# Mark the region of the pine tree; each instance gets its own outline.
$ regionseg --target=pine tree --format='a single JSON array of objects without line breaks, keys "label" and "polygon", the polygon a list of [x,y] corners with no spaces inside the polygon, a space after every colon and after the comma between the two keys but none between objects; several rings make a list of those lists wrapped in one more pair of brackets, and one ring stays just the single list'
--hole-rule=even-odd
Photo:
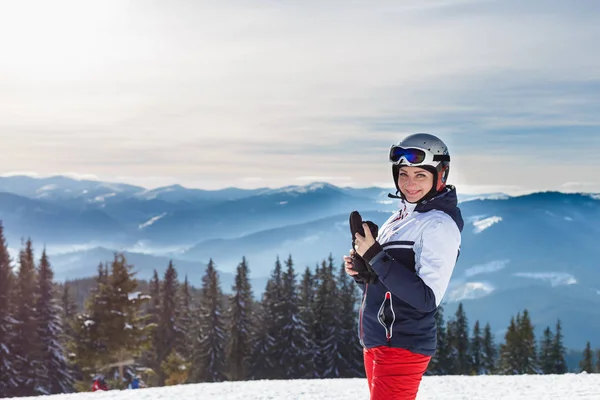
[{"label": "pine tree", "polygon": [[161,299],[159,307],[158,320],[158,326],[155,331],[156,337],[154,350],[156,353],[158,370],[156,372],[159,386],[164,386],[166,376],[160,367],[165,361],[175,347],[177,339],[181,334],[180,328],[177,325],[179,319],[178,302],[178,288],[177,273],[171,260],[165,272],[160,293]]},{"label": "pine tree", "polygon": [[354,282],[345,271],[343,262],[338,269],[337,287],[336,309],[340,310],[335,315],[339,329],[337,339],[338,343],[339,353],[336,360],[338,373],[338,378],[345,378],[364,377],[364,371],[362,359],[362,349],[357,334],[357,304],[358,300],[357,287]]},{"label": "pine tree", "polygon": [[[142,310],[149,298],[137,291],[137,282],[134,278],[133,266],[129,264],[123,254],[116,253],[110,267],[110,274],[107,266],[99,265],[96,281],[97,285],[86,303],[84,313],[78,316],[76,327],[76,342],[73,350],[77,358],[77,363],[83,373],[83,380],[78,387],[89,387],[88,378],[99,372],[116,372],[112,376],[124,377],[126,366],[132,364],[134,359],[140,356],[149,346],[149,335],[146,317],[142,315]],[[116,387],[124,386],[121,379],[112,384]]]},{"label": "pine tree", "polygon": [[18,378],[14,369],[15,359],[13,355],[14,353],[15,335],[16,329],[13,316],[13,296],[14,277],[12,271],[11,260],[8,251],[8,247],[4,235],[3,226],[0,220],[0,397],[10,397],[15,391],[18,385]]},{"label": "pine tree", "polygon": [[485,374],[484,362],[485,358],[484,347],[484,339],[481,334],[480,325],[478,319],[474,325],[472,338],[471,339],[470,350],[472,374],[479,375]]},{"label": "pine tree", "polygon": [[38,293],[37,304],[35,309],[37,326],[37,332],[39,340],[39,352],[37,356],[36,380],[35,387],[36,392],[43,395],[70,393],[74,391],[74,381],[69,363],[66,357],[66,352],[61,342],[64,333],[61,318],[62,310],[58,304],[54,293],[53,272],[44,248],[39,264],[37,291]]},{"label": "pine tree", "polygon": [[484,328],[483,343],[483,352],[482,373],[487,375],[495,373],[496,369],[497,357],[497,350],[494,342],[494,338],[492,333],[490,324],[488,322]]},{"label": "pine tree", "polygon": [[297,378],[302,379],[314,378],[314,364],[315,344],[313,340],[313,334],[312,330],[313,322],[313,306],[314,298],[313,275],[309,267],[306,268],[299,286],[298,295],[298,324],[297,328],[300,332],[303,339],[302,348],[303,353],[296,369]]},{"label": "pine tree", "polygon": [[[108,278],[108,301],[110,317],[108,320],[96,320],[107,325],[107,342],[109,346],[108,350],[113,364],[124,365],[139,356],[150,343],[145,318],[142,314],[142,308],[149,299],[137,291],[137,283],[133,266],[128,263],[124,255],[116,253],[111,264],[111,272]],[[119,367],[119,376],[123,379],[123,368]]]},{"label": "pine tree", "polygon": [[271,363],[274,367],[273,371],[269,374],[271,379],[283,379],[287,376],[286,372],[290,367],[284,357],[284,353],[288,347],[287,338],[283,335],[287,325],[286,316],[286,303],[284,297],[283,268],[278,256],[277,258],[272,276],[273,284],[270,288],[271,292],[265,305],[271,320],[268,326],[269,334],[273,339],[273,343],[268,354],[271,359]]},{"label": "pine tree", "polygon": [[599,349],[597,350],[596,351],[596,360],[595,371],[596,373],[600,373],[600,349]]},{"label": "pine tree", "polygon": [[228,369],[228,376],[229,380],[238,381],[248,380],[250,358],[252,346],[251,339],[251,319],[253,304],[253,295],[249,277],[249,267],[244,256],[237,268],[235,279],[235,283],[232,288],[233,294],[229,299],[229,306],[228,313],[230,317],[229,322],[229,333],[228,342],[226,348],[226,357]]},{"label": "pine tree", "polygon": [[594,371],[593,357],[594,355],[591,346],[590,342],[588,341],[585,348],[583,352],[583,357],[582,359],[579,363],[580,371],[582,372],[593,373]]},{"label": "pine tree", "polygon": [[30,239],[28,239],[24,248],[20,250],[19,259],[20,263],[17,277],[16,298],[16,319],[18,322],[16,326],[16,337],[14,350],[15,362],[15,371],[19,379],[19,387],[16,393],[17,396],[31,396],[35,395],[35,383],[36,379],[35,372],[38,366],[35,359],[38,352],[38,346],[39,341],[37,333],[37,326],[35,309],[36,303],[36,274],[32,243]]},{"label": "pine tree", "polygon": [[81,374],[79,378],[81,379],[76,386],[80,390],[84,390],[89,389],[89,379],[94,375],[99,372],[101,367],[109,363],[110,358],[109,347],[106,330],[108,324],[102,323],[109,320],[111,316],[108,301],[107,289],[108,285],[108,272],[101,262],[97,268],[96,285],[87,299],[82,313],[77,315],[74,325],[74,339],[69,345],[69,350],[75,355],[76,367]]},{"label": "pine tree", "polygon": [[138,361],[143,367],[151,369],[152,373],[146,380],[146,384],[151,387],[159,385],[159,376],[161,373],[161,366],[158,360],[157,350],[160,346],[160,339],[158,333],[160,315],[161,295],[160,287],[161,283],[156,269],[153,269],[153,275],[148,286],[148,293],[149,299],[146,304],[145,317],[145,329],[148,335],[145,339],[149,341],[151,345],[144,349]]},{"label": "pine tree", "polygon": [[278,256],[275,265],[262,296],[260,307],[254,323],[257,328],[255,331],[254,345],[252,353],[252,361],[251,366],[253,379],[283,379],[285,376],[285,362],[282,358],[285,343],[281,334],[284,324],[282,302],[283,295],[282,268]]},{"label": "pine tree", "polygon": [[282,276],[282,333],[282,359],[285,363],[284,378],[289,379],[297,378],[302,372],[299,368],[308,355],[304,347],[305,341],[304,331],[298,324],[300,317],[299,302],[299,298],[297,289],[296,274],[291,254],[285,262],[286,269]]},{"label": "pine tree", "polygon": [[518,327],[519,333],[518,357],[520,360],[520,374],[539,374],[541,371],[538,363],[537,354],[537,347],[534,332],[534,327],[531,322],[528,310],[526,308],[524,311]]},{"label": "pine tree", "polygon": [[427,375],[447,375],[452,369],[452,360],[450,354],[451,350],[448,335],[447,328],[445,324],[443,313],[445,308],[440,304],[435,314],[436,326],[436,351],[432,358],[427,371]]},{"label": "pine tree", "polygon": [[554,362],[552,358],[552,350],[554,342],[554,336],[549,326],[545,328],[543,335],[543,339],[540,345],[539,358],[540,364],[540,368],[543,374],[550,374],[554,373],[555,367]]},{"label": "pine tree", "polygon": [[[515,321],[515,317],[511,317],[510,324],[505,334],[505,342],[500,347],[500,352],[499,365],[498,369],[501,374],[506,375],[515,375],[520,373],[521,369],[520,361],[518,357],[518,353],[519,333],[517,325],[517,321]],[[520,315],[518,314],[516,319],[520,321]]]},{"label": "pine tree", "polygon": [[554,342],[552,348],[551,355],[554,365],[554,369],[552,373],[557,374],[563,374],[568,372],[568,369],[565,358],[566,350],[563,343],[563,339],[562,328],[560,320],[557,320],[555,331]]},{"label": "pine tree", "polygon": [[193,345],[193,301],[188,278],[186,274],[183,284],[180,287],[180,293],[179,297],[180,301],[179,325],[181,330],[181,335],[179,335],[176,345],[177,353],[187,362],[191,361],[191,357]]},{"label": "pine tree", "polygon": [[198,336],[192,364],[193,374],[191,378],[193,382],[219,382],[225,380],[225,343],[224,323],[222,309],[222,292],[220,287],[219,278],[212,259],[210,259],[204,276],[202,280],[202,291],[198,314]]},{"label": "pine tree", "polygon": [[166,377],[165,381],[165,385],[167,386],[184,384],[188,380],[189,376],[189,371],[191,363],[187,361],[174,349],[169,355],[165,361],[161,365],[161,370],[164,371]]},{"label": "pine tree", "polygon": [[74,334],[73,329],[73,323],[77,314],[78,310],[74,300],[71,292],[71,288],[69,282],[66,282],[63,286],[62,294],[60,299],[61,321],[63,328],[64,335],[67,342],[72,338]]},{"label": "pine tree", "polygon": [[75,363],[74,353],[69,351],[76,337],[75,327],[78,310],[77,306],[72,296],[70,283],[66,282],[63,286],[63,290],[60,300],[60,313],[61,324],[63,328],[61,343],[65,344],[65,352],[66,350],[70,374],[74,381],[80,381],[82,378],[81,371]]},{"label": "pine tree", "polygon": [[335,378],[336,376],[335,366],[333,357],[336,350],[336,340],[337,328],[333,323],[335,319],[335,311],[334,307],[336,295],[335,280],[334,282],[332,267],[323,261],[321,267],[317,272],[318,276],[315,298],[313,305],[314,321],[313,329],[316,348],[315,357],[315,377],[320,379]]},{"label": "pine tree", "polygon": [[450,344],[453,349],[453,361],[452,374],[467,375],[471,373],[469,342],[468,321],[462,303],[459,303],[459,305],[455,315],[455,319],[449,324],[450,338],[451,339]]}]

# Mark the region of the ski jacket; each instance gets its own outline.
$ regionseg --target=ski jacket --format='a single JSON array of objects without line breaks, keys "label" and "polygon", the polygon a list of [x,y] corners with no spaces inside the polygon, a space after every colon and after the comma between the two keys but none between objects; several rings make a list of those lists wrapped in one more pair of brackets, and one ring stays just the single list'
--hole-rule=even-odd
[{"label": "ski jacket", "polygon": [[364,348],[387,346],[403,348],[419,354],[430,355],[435,354],[437,329],[435,315],[447,288],[460,251],[461,233],[464,224],[457,202],[456,189],[452,186],[447,186],[444,191],[432,198],[417,204],[413,204],[403,201],[401,209],[396,212],[379,228],[377,242],[364,256],[378,276],[376,283],[359,284],[363,292],[362,300],[359,312],[358,333],[361,344]]}]

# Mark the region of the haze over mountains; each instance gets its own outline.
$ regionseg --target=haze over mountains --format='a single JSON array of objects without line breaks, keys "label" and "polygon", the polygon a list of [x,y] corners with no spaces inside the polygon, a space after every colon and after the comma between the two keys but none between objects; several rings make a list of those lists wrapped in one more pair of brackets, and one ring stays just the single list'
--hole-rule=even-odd
[{"label": "haze over mountains", "polygon": [[[192,283],[199,285],[206,264],[211,257],[220,271],[224,290],[229,291],[236,265],[245,256],[249,262],[256,296],[260,294],[277,257],[284,260],[291,254],[298,271],[314,266],[332,254],[337,266],[350,247],[348,216],[352,210],[359,210],[364,218],[381,225],[397,205],[397,200],[388,198],[389,188],[343,188],[323,183],[272,189],[229,189],[209,191],[172,186],[150,190],[132,185],[70,179],[66,177],[39,178],[13,176],[0,178],[0,216],[13,256],[18,250],[22,238],[31,237],[37,252],[46,246],[57,280],[94,276],[98,262],[110,260],[114,251],[127,251],[128,260],[135,265],[140,278],[149,279],[154,268],[162,273],[172,258],[181,277],[187,274]],[[527,307],[539,332],[547,325],[553,327],[558,317],[562,320],[567,346],[580,348],[600,332],[600,247],[596,244],[600,235],[600,194],[546,192],[513,197],[498,193],[463,197],[458,189],[465,224],[461,253],[446,299],[446,316],[453,312],[461,300],[471,320],[489,321],[498,334],[508,325],[511,316]]]}]

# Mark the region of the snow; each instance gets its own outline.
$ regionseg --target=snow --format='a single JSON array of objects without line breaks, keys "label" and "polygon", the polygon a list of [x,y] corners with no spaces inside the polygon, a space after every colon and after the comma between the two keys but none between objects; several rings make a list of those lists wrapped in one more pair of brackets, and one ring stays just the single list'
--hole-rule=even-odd
[{"label": "snow", "polygon": [[[365,379],[351,379],[295,380],[204,383],[145,389],[101,392],[90,392],[66,395],[57,395],[45,397],[50,400],[91,400],[96,399],[127,400],[131,399],[144,400],[159,400],[173,398],[187,399],[252,400],[274,399],[289,400],[367,400],[369,396]],[[509,400],[518,399],[537,400],[564,399],[575,400],[600,398],[600,374],[584,374],[499,376],[425,376],[416,400],[457,400],[470,399],[485,400],[498,399]]]},{"label": "snow", "polygon": [[40,193],[48,191],[52,191],[58,189],[58,185],[54,184],[48,184],[36,189],[36,193]]},{"label": "snow", "polygon": [[149,220],[138,226],[139,229],[142,229],[153,224],[153,223],[162,218],[168,213],[164,212],[162,214],[155,216],[149,219]]},{"label": "snow", "polygon": [[117,195],[117,193],[111,192],[113,193],[108,193],[103,195],[99,195],[95,197],[92,201],[95,202],[104,202],[106,198],[113,197]]},{"label": "snow", "polygon": [[138,299],[141,294],[142,293],[138,291],[136,292],[132,292],[128,294],[128,298],[129,300],[133,300]]},{"label": "snow", "polygon": [[479,233],[486,229],[490,227],[494,224],[501,221],[502,219],[503,218],[497,216],[493,216],[488,218],[483,219],[473,222],[473,226],[475,227],[474,232],[475,233]]}]

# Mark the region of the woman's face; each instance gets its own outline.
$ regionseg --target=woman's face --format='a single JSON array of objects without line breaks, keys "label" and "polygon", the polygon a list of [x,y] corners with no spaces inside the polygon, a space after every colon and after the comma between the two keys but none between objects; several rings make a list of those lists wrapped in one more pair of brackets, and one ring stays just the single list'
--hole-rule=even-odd
[{"label": "woman's face", "polygon": [[409,203],[413,203],[417,202],[427,194],[433,188],[433,174],[425,169],[418,167],[405,166],[399,169],[398,184],[402,193]]}]

